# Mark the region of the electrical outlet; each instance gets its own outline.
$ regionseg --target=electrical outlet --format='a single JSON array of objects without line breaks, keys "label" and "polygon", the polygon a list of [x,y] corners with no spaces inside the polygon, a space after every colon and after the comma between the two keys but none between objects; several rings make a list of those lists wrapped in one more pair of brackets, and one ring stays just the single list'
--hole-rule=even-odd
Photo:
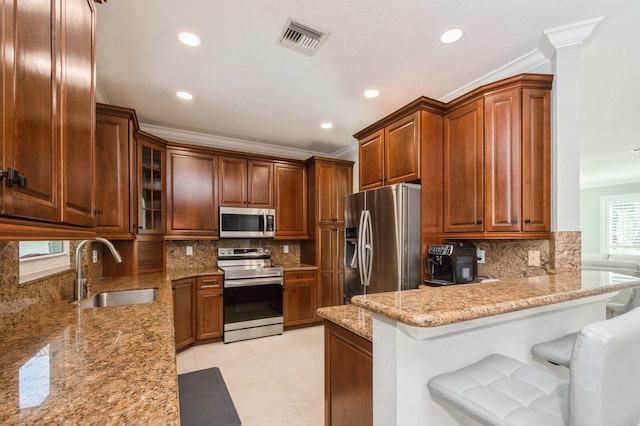
[{"label": "electrical outlet", "polygon": [[193,254],[193,246],[186,246],[186,255],[188,256],[192,256]]},{"label": "electrical outlet", "polygon": [[540,251],[535,250],[532,250],[528,251],[528,265],[531,266],[541,266],[540,253]]},{"label": "electrical outlet", "polygon": [[98,261],[98,251],[94,249],[92,252],[92,263],[97,263]]},{"label": "electrical outlet", "polygon": [[289,246],[287,245],[283,245],[283,253],[287,254],[288,252],[289,254]]},{"label": "electrical outlet", "polygon": [[477,249],[477,263],[480,264],[484,264],[485,262],[485,250]]}]

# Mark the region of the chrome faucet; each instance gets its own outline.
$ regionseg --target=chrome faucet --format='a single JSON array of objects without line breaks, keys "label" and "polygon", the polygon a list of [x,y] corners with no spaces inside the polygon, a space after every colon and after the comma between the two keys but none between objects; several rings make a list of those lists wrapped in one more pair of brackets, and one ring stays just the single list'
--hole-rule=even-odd
[{"label": "chrome faucet", "polygon": [[96,241],[103,243],[108,247],[117,263],[121,263],[122,259],[118,251],[109,240],[99,237],[94,240],[84,240],[79,243],[76,249],[76,264],[77,274],[75,284],[74,301],[78,301],[84,298],[85,291],[85,287],[87,287],[87,281],[82,266],[82,248],[89,243]]}]

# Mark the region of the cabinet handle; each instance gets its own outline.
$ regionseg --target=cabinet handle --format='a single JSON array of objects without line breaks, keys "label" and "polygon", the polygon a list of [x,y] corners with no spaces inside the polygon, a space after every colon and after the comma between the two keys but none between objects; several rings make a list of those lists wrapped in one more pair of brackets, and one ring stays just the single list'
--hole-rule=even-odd
[{"label": "cabinet handle", "polygon": [[531,220],[529,219],[525,219],[524,222],[526,224],[530,224],[531,222]]},{"label": "cabinet handle", "polygon": [[512,224],[518,224],[518,219],[513,219],[512,222]]},{"label": "cabinet handle", "polygon": [[0,169],[0,182],[4,177],[6,180],[5,185],[10,188],[16,185],[21,188],[27,188],[27,177],[21,176],[17,170],[13,168],[9,167],[6,171]]},{"label": "cabinet handle", "polygon": [[103,214],[103,210],[101,209],[94,209],[94,215],[101,215]]},{"label": "cabinet handle", "polygon": [[482,220],[478,220],[477,219],[476,224],[481,225],[482,224]]}]

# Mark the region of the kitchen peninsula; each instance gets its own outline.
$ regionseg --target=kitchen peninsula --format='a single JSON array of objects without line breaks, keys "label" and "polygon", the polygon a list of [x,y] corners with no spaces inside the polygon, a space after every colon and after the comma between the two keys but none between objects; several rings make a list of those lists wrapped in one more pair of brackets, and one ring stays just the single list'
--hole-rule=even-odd
[{"label": "kitchen peninsula", "polygon": [[[427,381],[435,375],[467,365],[492,353],[501,353],[532,364],[543,366],[531,358],[530,348],[533,344],[576,331],[585,324],[604,319],[606,299],[622,289],[640,286],[638,278],[608,272],[578,271],[530,278],[441,287],[427,287],[414,290],[357,296],[352,299],[354,307],[337,306],[319,309],[318,314],[328,320],[331,326],[337,325],[359,337],[369,337],[364,333],[371,328],[373,371],[373,425],[418,425],[431,424],[444,425],[473,424],[455,409],[450,409],[433,400],[428,392]],[[559,367],[552,370],[558,375],[567,375],[566,371]],[[372,318],[369,325],[366,320],[370,313]]]}]

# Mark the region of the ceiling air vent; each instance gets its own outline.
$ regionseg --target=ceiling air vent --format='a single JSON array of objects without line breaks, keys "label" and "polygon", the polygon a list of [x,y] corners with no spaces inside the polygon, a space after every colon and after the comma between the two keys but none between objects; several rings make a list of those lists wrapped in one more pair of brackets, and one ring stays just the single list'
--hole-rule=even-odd
[{"label": "ceiling air vent", "polygon": [[310,56],[314,54],[328,37],[329,33],[314,29],[293,21],[289,19],[280,36],[278,43],[282,46],[290,48],[297,51],[302,52]]}]

